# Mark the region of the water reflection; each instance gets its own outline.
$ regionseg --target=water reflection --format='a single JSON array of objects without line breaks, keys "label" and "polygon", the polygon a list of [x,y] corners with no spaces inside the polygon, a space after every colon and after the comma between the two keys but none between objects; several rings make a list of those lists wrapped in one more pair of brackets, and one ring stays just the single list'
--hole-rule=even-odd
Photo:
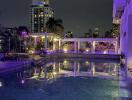
[{"label": "water reflection", "polygon": [[95,76],[112,77],[117,77],[118,75],[119,64],[114,62],[115,63],[111,62],[105,62],[107,63],[101,62],[84,61],[82,60],[70,60],[64,59],[66,60],[56,61],[52,61],[47,63],[42,66],[38,66],[31,69],[25,71],[24,76],[26,76],[27,79],[35,79],[39,80],[43,79],[44,80],[55,79],[59,77],[68,77],[73,76],[71,77],[86,76]]},{"label": "water reflection", "polygon": [[0,82],[0,87],[4,86],[3,85],[1,81]]}]

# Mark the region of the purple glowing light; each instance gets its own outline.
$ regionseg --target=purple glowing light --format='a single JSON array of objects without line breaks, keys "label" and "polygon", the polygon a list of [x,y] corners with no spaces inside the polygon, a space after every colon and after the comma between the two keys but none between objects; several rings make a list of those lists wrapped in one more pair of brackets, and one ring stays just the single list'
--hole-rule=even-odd
[{"label": "purple glowing light", "polygon": [[25,82],[25,80],[21,80],[21,84],[24,84]]},{"label": "purple glowing light", "polygon": [[21,31],[21,36],[25,37],[29,34],[25,31],[23,31],[22,33]]}]

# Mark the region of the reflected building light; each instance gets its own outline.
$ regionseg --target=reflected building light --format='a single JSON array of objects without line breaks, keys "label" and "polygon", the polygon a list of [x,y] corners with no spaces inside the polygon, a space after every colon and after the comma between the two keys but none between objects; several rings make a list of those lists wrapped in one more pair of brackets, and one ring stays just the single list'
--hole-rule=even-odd
[{"label": "reflected building light", "polygon": [[86,61],[85,64],[86,66],[89,65],[89,61]]},{"label": "reflected building light", "polygon": [[63,64],[68,64],[68,61],[66,60],[64,60]]},{"label": "reflected building light", "polygon": [[91,68],[92,66],[91,71],[93,76],[94,76],[96,71],[95,68],[95,63],[91,63]]},{"label": "reflected building light", "polygon": [[23,78],[21,81],[21,84],[24,84],[25,82],[25,80]]},{"label": "reflected building light", "polygon": [[53,75],[57,75],[57,72],[53,72]]},{"label": "reflected building light", "polygon": [[37,79],[38,77],[37,69],[35,67],[34,72],[32,78],[33,78]]},{"label": "reflected building light", "polygon": [[4,86],[3,85],[1,81],[0,83],[0,87]]},{"label": "reflected building light", "polygon": [[44,68],[42,66],[40,69],[39,77],[42,78],[44,77]]}]

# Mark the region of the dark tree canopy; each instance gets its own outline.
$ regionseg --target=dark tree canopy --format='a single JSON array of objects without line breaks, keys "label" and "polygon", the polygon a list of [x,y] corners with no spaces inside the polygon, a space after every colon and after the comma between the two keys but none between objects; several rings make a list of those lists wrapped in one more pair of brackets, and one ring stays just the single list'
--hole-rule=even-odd
[{"label": "dark tree canopy", "polygon": [[64,37],[64,33],[63,35],[64,30],[63,21],[60,19],[58,19],[50,18],[46,24],[46,32],[50,33],[54,33],[54,35],[56,35],[60,37]]}]

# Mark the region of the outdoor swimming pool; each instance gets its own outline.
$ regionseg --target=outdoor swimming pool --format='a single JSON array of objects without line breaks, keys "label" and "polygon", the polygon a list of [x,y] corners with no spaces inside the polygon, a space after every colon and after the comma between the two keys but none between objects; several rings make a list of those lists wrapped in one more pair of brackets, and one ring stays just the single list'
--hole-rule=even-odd
[{"label": "outdoor swimming pool", "polygon": [[43,65],[44,66],[39,66],[32,68],[27,68],[19,72],[10,74],[0,78],[0,100],[118,100],[120,99],[119,84],[118,75],[119,77],[119,62],[115,62],[107,60],[98,60],[68,59],[62,59],[60,60],[51,60]]}]

